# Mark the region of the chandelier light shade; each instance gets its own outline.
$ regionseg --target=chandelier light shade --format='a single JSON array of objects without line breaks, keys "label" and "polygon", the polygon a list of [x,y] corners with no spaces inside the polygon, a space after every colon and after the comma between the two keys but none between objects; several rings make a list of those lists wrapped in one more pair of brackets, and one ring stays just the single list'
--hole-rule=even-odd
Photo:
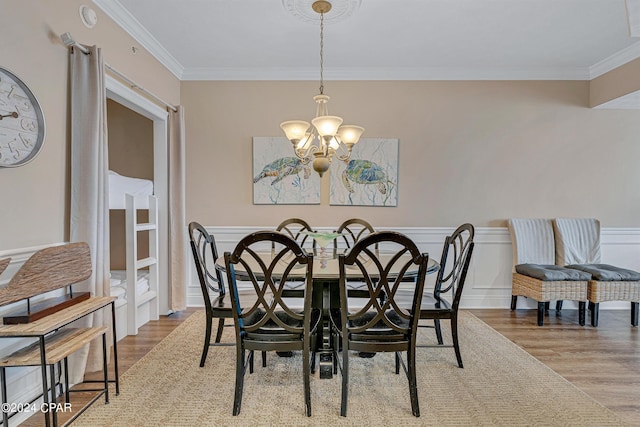
[{"label": "chandelier light shade", "polygon": [[280,126],[287,138],[291,141],[295,155],[306,165],[313,160],[313,168],[321,177],[329,168],[333,157],[343,161],[348,161],[353,147],[358,141],[364,131],[363,127],[352,125],[344,125],[341,117],[329,115],[328,106],[329,96],[324,94],[323,63],[324,14],[330,11],[332,6],[329,1],[319,0],[312,4],[313,10],[320,14],[320,93],[313,98],[316,103],[316,115],[311,121],[311,126],[308,121],[298,120],[283,121]]}]

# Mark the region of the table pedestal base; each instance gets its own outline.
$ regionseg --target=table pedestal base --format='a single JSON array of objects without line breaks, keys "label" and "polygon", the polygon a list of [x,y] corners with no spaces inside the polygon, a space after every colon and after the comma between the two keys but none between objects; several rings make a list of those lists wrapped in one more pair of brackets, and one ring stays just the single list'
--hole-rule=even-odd
[{"label": "table pedestal base", "polygon": [[320,379],[331,379],[333,376],[334,363],[333,362],[333,353],[330,351],[324,351],[319,353],[319,369]]}]

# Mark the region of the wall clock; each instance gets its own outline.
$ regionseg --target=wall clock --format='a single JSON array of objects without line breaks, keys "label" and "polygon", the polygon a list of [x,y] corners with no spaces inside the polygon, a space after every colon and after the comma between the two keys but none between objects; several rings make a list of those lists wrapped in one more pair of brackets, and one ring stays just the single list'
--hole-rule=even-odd
[{"label": "wall clock", "polygon": [[41,149],[45,135],[45,122],[42,109],[36,98],[29,88],[14,74],[0,66],[0,167],[15,167],[23,165],[33,160]]}]

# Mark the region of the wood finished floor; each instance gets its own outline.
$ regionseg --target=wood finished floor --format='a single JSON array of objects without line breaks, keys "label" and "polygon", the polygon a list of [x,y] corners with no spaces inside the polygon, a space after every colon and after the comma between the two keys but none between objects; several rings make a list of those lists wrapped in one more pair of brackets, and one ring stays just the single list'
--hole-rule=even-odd
[{"label": "wood finished floor", "polygon": [[[582,390],[633,425],[640,425],[640,328],[630,327],[629,310],[601,310],[599,328],[578,325],[577,310],[563,310],[559,317],[553,309],[545,319],[545,327],[536,326],[536,310],[511,310],[500,309],[488,310],[469,310],[478,317]],[[138,335],[125,337],[118,343],[119,369],[122,374],[197,309],[189,309],[184,312],[162,317],[140,328]],[[43,414],[36,414],[20,425],[27,426],[43,426]],[[73,408],[79,408],[87,398],[84,393],[72,394]],[[60,414],[59,425],[69,419],[70,415]],[[93,404],[103,404],[103,398]],[[87,375],[92,378],[100,376]]]},{"label": "wood finished floor", "polygon": [[599,402],[633,425],[640,425],[640,328],[632,327],[630,323],[630,310],[601,310],[598,328],[591,327],[587,318],[587,326],[578,326],[578,310],[562,310],[559,316],[553,308],[546,317],[544,327],[537,327],[536,310],[519,310],[513,311],[502,309],[488,310],[469,310],[482,320]]}]

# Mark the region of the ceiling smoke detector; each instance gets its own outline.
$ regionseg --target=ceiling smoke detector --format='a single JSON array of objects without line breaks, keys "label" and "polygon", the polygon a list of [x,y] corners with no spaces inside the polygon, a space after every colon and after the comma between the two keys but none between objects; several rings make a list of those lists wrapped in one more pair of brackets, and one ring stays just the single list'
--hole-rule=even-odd
[{"label": "ceiling smoke detector", "polygon": [[81,5],[79,9],[79,13],[82,21],[85,26],[89,28],[93,28],[97,22],[97,15],[94,10],[89,7],[85,5]]}]

